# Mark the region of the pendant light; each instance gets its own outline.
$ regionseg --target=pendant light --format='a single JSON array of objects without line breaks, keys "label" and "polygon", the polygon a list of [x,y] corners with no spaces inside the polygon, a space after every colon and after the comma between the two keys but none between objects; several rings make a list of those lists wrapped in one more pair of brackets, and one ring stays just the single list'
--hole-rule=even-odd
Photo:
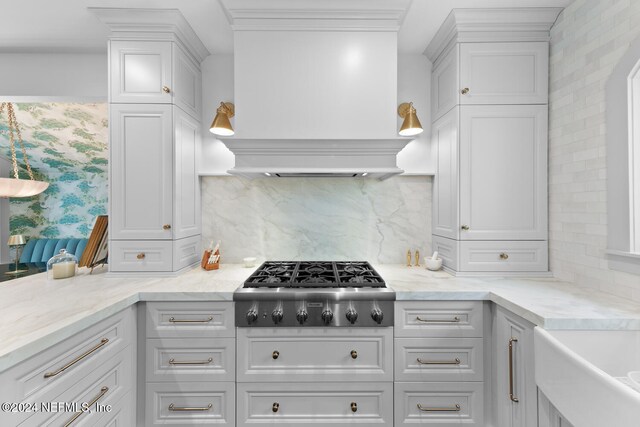
[{"label": "pendant light", "polygon": [[[6,107],[7,112],[9,137],[11,152],[11,158],[14,178],[0,178],[0,197],[30,197],[41,193],[48,188],[49,183],[35,180],[28,159],[25,147],[22,138],[20,129],[15,116],[15,112],[12,103],[4,102],[0,104],[0,118]],[[19,179],[15,142],[16,136],[22,152],[25,165],[30,179]]]},{"label": "pendant light", "polygon": [[400,129],[398,133],[402,136],[414,136],[419,134],[423,132],[422,126],[416,114],[416,110],[413,106],[412,102],[408,103],[403,103],[399,105],[398,110],[398,115],[404,120]]},{"label": "pendant light", "polygon": [[231,136],[235,133],[229,119],[234,116],[235,108],[233,103],[225,102],[221,102],[219,107],[217,108],[216,115],[210,127],[210,132],[216,135],[221,136]]}]

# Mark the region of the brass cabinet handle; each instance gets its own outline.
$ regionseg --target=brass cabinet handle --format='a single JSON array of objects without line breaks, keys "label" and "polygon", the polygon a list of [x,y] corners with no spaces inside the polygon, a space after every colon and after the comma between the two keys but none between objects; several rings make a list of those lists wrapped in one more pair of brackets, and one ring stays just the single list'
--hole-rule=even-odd
[{"label": "brass cabinet handle", "polygon": [[470,91],[470,89],[465,87],[465,89],[464,87],[461,91],[461,94],[464,95],[468,94]]},{"label": "brass cabinet handle", "polygon": [[171,317],[167,320],[172,323],[208,323],[212,321],[214,317],[210,316],[206,319],[200,320],[176,319],[173,317]]},{"label": "brass cabinet handle", "polygon": [[171,403],[168,408],[170,412],[171,411],[191,412],[200,411],[207,411],[211,410],[213,404],[209,403],[206,407],[178,407]]},{"label": "brass cabinet handle", "polygon": [[272,406],[272,412],[276,413],[277,412],[278,412],[280,406],[278,402],[274,402]]},{"label": "brass cabinet handle", "polygon": [[358,408],[357,403],[355,402],[351,402],[350,405],[352,412],[357,412]]},{"label": "brass cabinet handle", "polygon": [[138,253],[136,257],[137,259],[141,260],[145,259],[146,256],[145,253]]},{"label": "brass cabinet handle", "polygon": [[462,225],[461,228],[462,230],[467,231],[471,228],[467,225]]},{"label": "brass cabinet handle", "polygon": [[357,351],[356,350],[352,350],[350,353],[352,359],[357,359],[358,355]]},{"label": "brass cabinet handle", "polygon": [[275,350],[272,354],[272,358],[275,360],[276,358],[277,360],[280,354],[279,351]]},{"label": "brass cabinet handle", "polygon": [[170,88],[167,86],[162,86],[162,90],[164,93],[168,93],[167,94],[171,92]]},{"label": "brass cabinet handle", "polygon": [[417,406],[420,411],[429,412],[457,412],[461,411],[461,408],[459,404],[455,404],[454,407],[424,407],[419,403],[418,402]]},{"label": "brass cabinet handle", "polygon": [[509,396],[510,400],[517,403],[519,400],[514,394],[513,379],[514,381],[513,362],[513,344],[519,340],[513,337],[509,339],[508,350],[508,354],[509,376]]},{"label": "brass cabinet handle", "polygon": [[427,361],[420,359],[422,358],[417,358],[417,362],[420,364],[427,365],[460,365],[461,362],[459,358],[455,358],[453,361]]},{"label": "brass cabinet handle", "polygon": [[[100,391],[98,395],[97,395],[89,402],[88,403],[88,408],[90,408],[102,397],[109,391],[109,387],[103,386]],[[68,427],[69,426],[77,420],[81,415],[85,413],[83,410],[76,412],[73,417],[68,420],[64,425],[64,427]]]},{"label": "brass cabinet handle", "polygon": [[56,376],[74,365],[90,355],[104,346],[109,342],[109,338],[102,338],[100,343],[88,350],[73,360],[62,367],[57,369],[56,371],[51,372],[47,372],[44,374],[44,378],[48,378]]},{"label": "brass cabinet handle", "polygon": [[418,316],[417,315],[416,320],[416,321],[426,323],[459,323],[461,319],[457,316],[455,316],[452,320],[438,319],[423,319]]},{"label": "brass cabinet handle", "polygon": [[164,230],[169,230],[171,229],[171,225],[169,224],[164,224],[163,227]]},{"label": "brass cabinet handle", "polygon": [[499,258],[502,260],[507,260],[509,257],[509,255],[503,252],[499,254]]},{"label": "brass cabinet handle", "polygon": [[197,361],[177,361],[173,358],[169,359],[169,364],[172,365],[206,365],[212,363],[213,360],[210,356],[207,360]]}]

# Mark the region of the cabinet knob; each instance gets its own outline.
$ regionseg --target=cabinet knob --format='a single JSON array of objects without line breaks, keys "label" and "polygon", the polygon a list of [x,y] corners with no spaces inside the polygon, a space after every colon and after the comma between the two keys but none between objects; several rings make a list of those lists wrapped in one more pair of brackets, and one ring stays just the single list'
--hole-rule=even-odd
[{"label": "cabinet knob", "polygon": [[163,92],[168,94],[169,93],[171,92],[170,88],[167,86],[163,86],[162,89]]},{"label": "cabinet knob", "polygon": [[274,402],[272,406],[272,410],[274,413],[278,412],[279,408],[279,406],[280,406],[278,402]]},{"label": "cabinet knob", "polygon": [[145,253],[138,253],[137,255],[137,259],[142,260],[143,258],[144,260],[146,256]]},{"label": "cabinet knob", "polygon": [[470,89],[465,87],[465,88],[462,89],[461,92],[462,95],[465,95],[469,93]]},{"label": "cabinet knob", "polygon": [[352,412],[357,412],[358,406],[357,408],[357,403],[355,402],[351,402],[351,404],[350,404]]},{"label": "cabinet knob", "polygon": [[171,229],[171,225],[169,224],[165,224],[164,226],[163,224],[163,229],[165,230],[169,230]]},{"label": "cabinet knob", "polygon": [[280,352],[276,350],[277,351],[273,351],[272,356],[273,360],[278,359]]},{"label": "cabinet knob", "polygon": [[358,355],[357,351],[356,350],[352,350],[350,353],[350,354],[352,358],[353,359],[357,359]]},{"label": "cabinet knob", "polygon": [[463,225],[462,224],[461,229],[465,231],[469,230],[469,226],[467,225]]},{"label": "cabinet knob", "polygon": [[509,258],[508,254],[507,254],[503,252],[499,254],[499,258],[503,260],[507,260]]}]

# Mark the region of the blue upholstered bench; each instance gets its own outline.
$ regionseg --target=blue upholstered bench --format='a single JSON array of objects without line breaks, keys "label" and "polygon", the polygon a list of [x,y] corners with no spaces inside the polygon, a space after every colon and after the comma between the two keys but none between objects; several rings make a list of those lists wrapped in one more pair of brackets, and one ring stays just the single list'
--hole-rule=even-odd
[{"label": "blue upholstered bench", "polygon": [[46,262],[53,256],[59,253],[60,249],[66,249],[66,251],[76,256],[79,261],[89,239],[30,239],[27,243],[23,250],[20,260],[21,263]]}]

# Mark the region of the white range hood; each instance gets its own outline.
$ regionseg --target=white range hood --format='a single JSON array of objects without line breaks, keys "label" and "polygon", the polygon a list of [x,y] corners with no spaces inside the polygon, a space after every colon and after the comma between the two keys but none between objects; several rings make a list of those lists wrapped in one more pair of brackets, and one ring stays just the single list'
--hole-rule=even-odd
[{"label": "white range hood", "polygon": [[269,1],[267,10],[264,0],[221,0],[234,31],[234,70],[235,136],[221,139],[235,156],[235,166],[228,173],[249,177],[358,176],[385,178],[404,172],[395,164],[397,155],[411,139],[398,137],[397,96],[397,33],[409,5],[410,0],[275,0]]}]

